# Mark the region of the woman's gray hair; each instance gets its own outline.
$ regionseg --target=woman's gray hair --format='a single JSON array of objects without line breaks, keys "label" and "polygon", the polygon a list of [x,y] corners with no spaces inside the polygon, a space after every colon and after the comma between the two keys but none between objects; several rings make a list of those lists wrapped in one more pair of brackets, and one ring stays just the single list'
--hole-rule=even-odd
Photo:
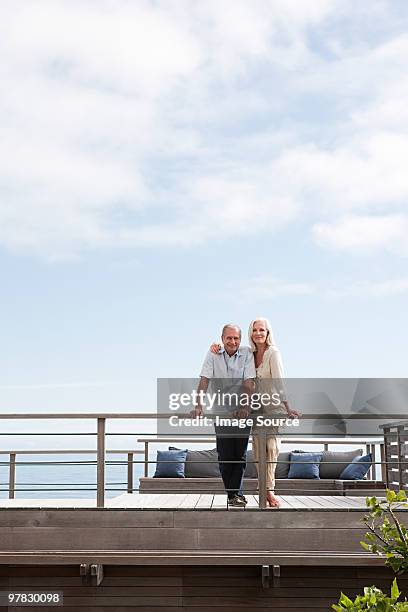
[{"label": "woman's gray hair", "polygon": [[248,334],[249,344],[252,351],[256,351],[256,346],[252,339],[253,327],[256,322],[263,322],[268,333],[267,335],[266,343],[269,348],[271,346],[277,349],[274,339],[271,325],[268,319],[263,317],[258,317],[252,321],[249,325]]}]

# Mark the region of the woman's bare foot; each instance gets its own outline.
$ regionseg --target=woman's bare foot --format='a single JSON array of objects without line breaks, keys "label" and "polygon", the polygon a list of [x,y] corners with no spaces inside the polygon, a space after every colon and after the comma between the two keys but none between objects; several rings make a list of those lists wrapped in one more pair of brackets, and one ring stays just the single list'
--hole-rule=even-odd
[{"label": "woman's bare foot", "polygon": [[280,506],[278,499],[275,497],[271,491],[268,491],[267,494],[267,501],[269,506],[272,507],[279,508]]}]

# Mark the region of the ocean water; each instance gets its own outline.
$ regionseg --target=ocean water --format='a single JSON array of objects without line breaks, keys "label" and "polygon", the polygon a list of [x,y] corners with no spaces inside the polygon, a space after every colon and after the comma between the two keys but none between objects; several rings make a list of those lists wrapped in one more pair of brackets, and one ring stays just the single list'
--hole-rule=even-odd
[{"label": "ocean water", "polygon": [[[0,419],[0,499],[8,498],[9,466],[3,464],[9,462],[9,451],[13,450],[17,453],[16,462],[16,498],[37,499],[96,498],[96,420],[66,419],[35,420],[27,419]],[[106,450],[124,450],[123,454],[115,453],[106,455],[106,497],[118,496],[127,490],[127,451],[143,450],[143,445],[138,442],[139,437],[155,435],[155,425],[154,421],[119,419],[107,420],[106,431]],[[133,454],[134,466],[134,487],[138,489],[139,477],[144,473],[143,454]],[[68,454],[38,454],[42,450],[73,451]],[[19,451],[35,451],[35,454],[19,454]],[[86,449],[95,451],[89,454],[80,453]]]},{"label": "ocean water", "polygon": [[[96,465],[90,462],[96,461],[96,456],[87,454],[83,455],[39,455],[17,455],[16,476],[16,498],[58,498],[62,499],[71,498],[96,498]],[[115,497],[127,491],[127,454],[108,455],[106,469],[106,497]],[[9,468],[5,465],[0,465],[0,498],[8,498],[8,490]],[[134,487],[138,487],[139,478],[144,472],[144,465],[135,463],[133,467],[134,477]],[[1,462],[8,461],[8,455],[0,455]],[[143,456],[134,454],[134,461],[140,461]],[[24,464],[29,462],[33,462],[32,466]],[[45,464],[44,462],[55,462],[55,464]],[[83,463],[69,464],[75,462],[85,462]]]}]

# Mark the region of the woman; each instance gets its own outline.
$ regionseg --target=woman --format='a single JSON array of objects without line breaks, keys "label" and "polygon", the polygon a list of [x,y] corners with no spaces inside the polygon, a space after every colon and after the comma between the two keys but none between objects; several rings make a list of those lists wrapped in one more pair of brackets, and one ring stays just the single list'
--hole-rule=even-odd
[{"label": "woman", "polygon": [[[285,396],[283,379],[284,375],[280,352],[274,341],[271,326],[267,318],[259,318],[252,321],[249,326],[249,343],[254,355],[256,371],[256,392],[272,394],[278,392],[282,400],[280,406],[269,406],[257,411],[257,415],[261,414],[265,416],[279,418],[282,414],[282,406],[285,410],[288,417],[300,417],[299,413],[294,410],[291,410]],[[255,462],[259,460],[260,443],[266,444],[267,473],[267,501],[270,507],[279,507],[279,501],[274,495],[276,463],[278,459],[280,444],[277,427],[255,426],[252,429],[252,444]],[[210,349],[214,352],[218,352],[221,347],[217,344],[213,344]]]}]

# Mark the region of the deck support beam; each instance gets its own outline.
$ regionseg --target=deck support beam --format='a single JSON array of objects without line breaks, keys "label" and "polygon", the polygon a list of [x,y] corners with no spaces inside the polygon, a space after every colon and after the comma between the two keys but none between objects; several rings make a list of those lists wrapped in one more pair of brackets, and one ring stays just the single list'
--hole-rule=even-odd
[{"label": "deck support beam", "polygon": [[[269,589],[271,585],[271,566],[267,565],[262,565],[261,570],[261,580],[263,589]],[[281,566],[279,565],[272,565],[272,586],[276,588],[280,586]]]},{"label": "deck support beam", "polygon": [[103,564],[91,564],[81,563],[80,566],[80,575],[82,578],[82,584],[90,586],[100,586],[103,580],[104,576]]},{"label": "deck support beam", "polygon": [[273,565],[273,585],[274,587],[278,587],[280,586],[281,566],[279,565]]},{"label": "deck support beam", "polygon": [[270,586],[270,566],[268,565],[262,565],[261,570],[261,576],[262,588],[267,590]]}]

